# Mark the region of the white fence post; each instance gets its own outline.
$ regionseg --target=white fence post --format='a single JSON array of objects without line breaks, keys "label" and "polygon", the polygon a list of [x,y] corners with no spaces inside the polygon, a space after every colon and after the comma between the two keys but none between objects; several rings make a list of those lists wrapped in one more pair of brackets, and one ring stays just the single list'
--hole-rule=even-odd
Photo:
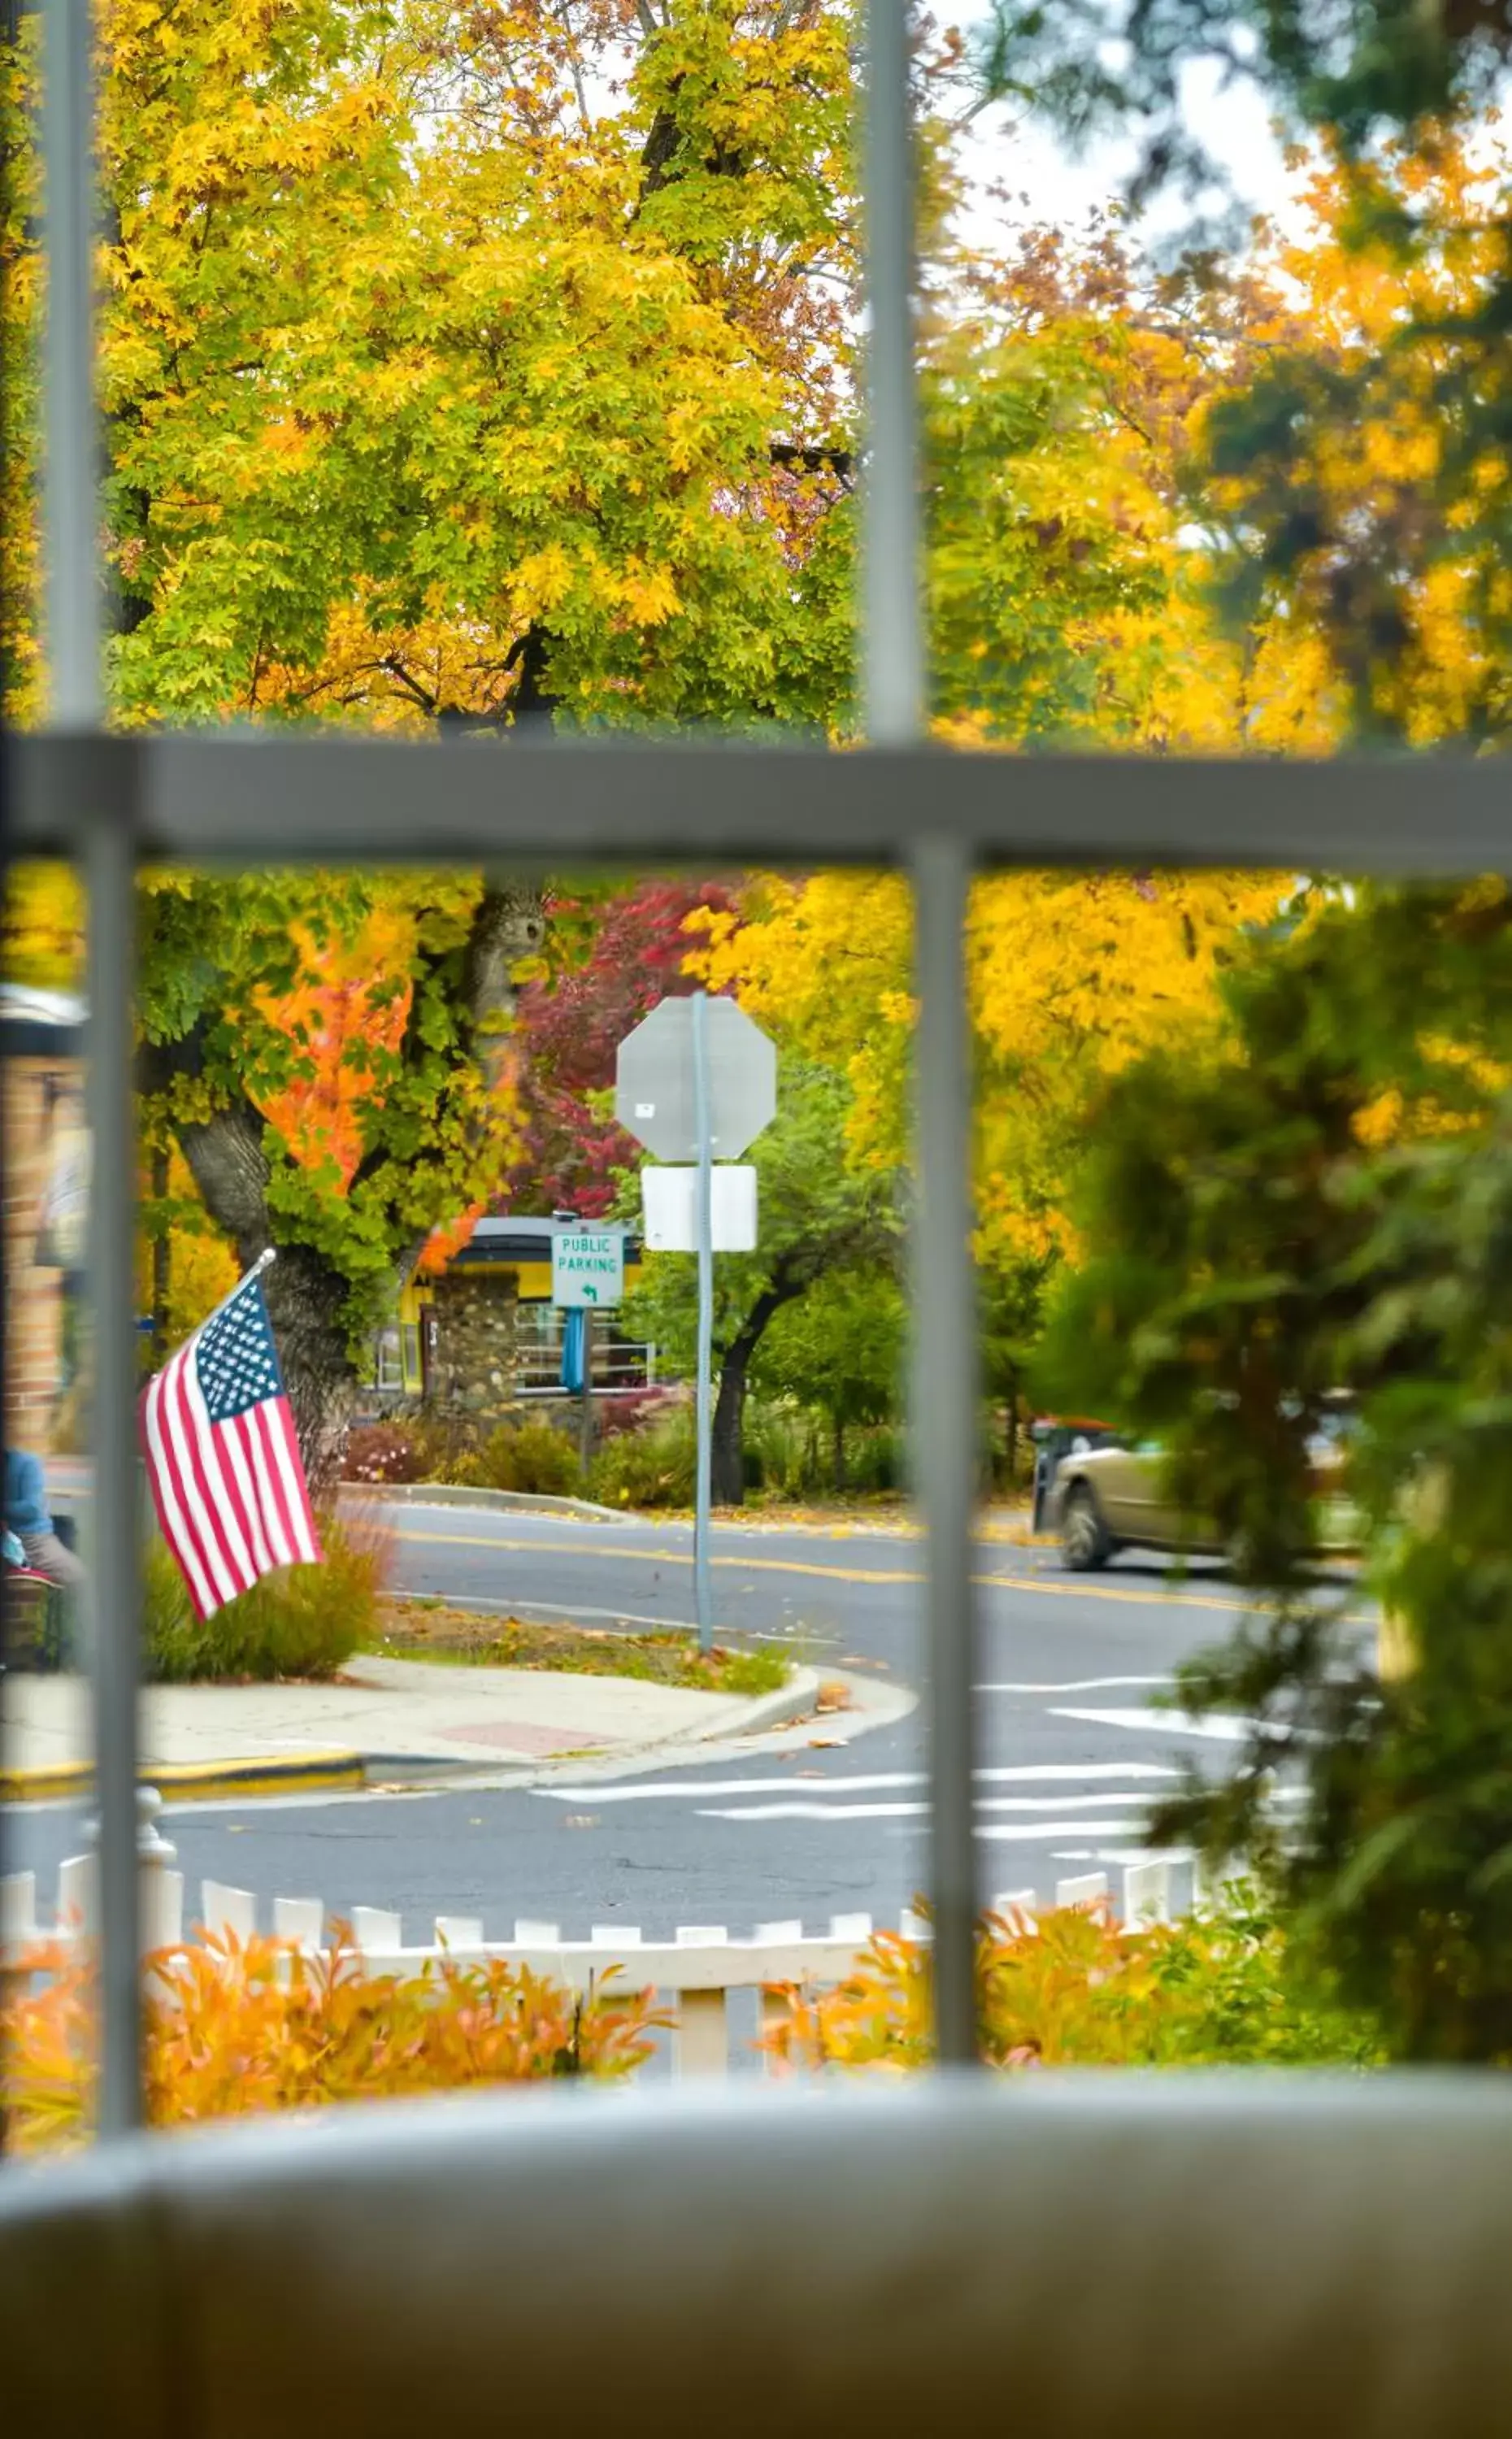
[{"label": "white fence post", "polygon": [[9,1948],[25,1949],[33,1946],[40,1937],[36,1917],[36,1881],[34,1873],[28,1871],[0,1877],[0,1951]]},{"label": "white fence post", "polygon": [[992,1900],[989,1911],[994,1915],[1007,1922],[1010,1927],[1021,1927],[1026,1933],[1038,1930],[1038,1908],[1037,1890],[1030,1888],[998,1894]]},{"label": "white fence post", "polygon": [[96,1936],[98,1927],[98,1856],[91,1854],[65,1859],[59,1868],[57,1909],[58,1928],[64,1935]]},{"label": "white fence post", "polygon": [[676,2021],[676,2062],[678,2076],[724,2076],[728,2071],[728,2028],[726,1993],[721,1989],[683,1990],[675,1994]]},{"label": "white fence post", "polygon": [[[756,1944],[764,1946],[788,1946],[802,1942],[804,1933],[802,1920],[785,1920],[757,1924],[754,1935]],[[759,2020],[761,2032],[766,2035],[788,2019],[788,2003],[780,1989],[764,1984],[759,1994]],[[769,2075],[774,2072],[774,2056],[769,2051],[764,2054],[763,2070]]]},{"label": "white fence post", "polygon": [[1126,1867],[1123,1876],[1123,1920],[1131,1928],[1167,1923],[1170,1919],[1171,1868],[1168,1860],[1153,1858]]},{"label": "white fence post", "polygon": [[388,1953],[402,1948],[402,1918],[399,1913],[373,1907],[356,1906],[351,1909],[350,1925],[356,1943],[365,1959],[375,1953]]},{"label": "white fence post", "polygon": [[1093,1905],[1108,1897],[1109,1884],[1106,1873],[1098,1871],[1058,1880],[1056,1889],[1056,1906],[1059,1908]]},{"label": "white fence post", "polygon": [[1192,1868],[1192,1905],[1194,1913],[1210,1914],[1224,1911],[1232,1901],[1233,1889],[1246,1878],[1243,1867],[1231,1859],[1216,1866],[1210,1865],[1205,1857],[1199,1853],[1194,1859]]},{"label": "white fence post", "polygon": [[289,1941],[305,1952],[313,1952],[321,1948],[324,1927],[324,1906],[319,1899],[276,1897],[274,1902],[274,1935],[279,1939]]},{"label": "white fence post", "polygon": [[[704,1987],[676,1991],[676,2058],[679,2076],[724,2076],[728,2071],[728,2025],[725,1989]],[[679,1948],[716,1947],[729,1942],[725,1927],[679,1927],[675,1943]]]},{"label": "white fence post", "polygon": [[162,1835],[157,1824],[163,1807],[161,1795],[155,1788],[140,1785],[136,1790],[139,1934],[144,1955],[182,1944],[185,1879],[182,1873],[172,1868],[177,1860],[177,1849]]},{"label": "white fence post", "polygon": [[217,1938],[232,1937],[240,1945],[255,1937],[257,1929],[257,1902],[254,1893],[205,1878],[202,1883],[201,1922],[206,1933]]}]

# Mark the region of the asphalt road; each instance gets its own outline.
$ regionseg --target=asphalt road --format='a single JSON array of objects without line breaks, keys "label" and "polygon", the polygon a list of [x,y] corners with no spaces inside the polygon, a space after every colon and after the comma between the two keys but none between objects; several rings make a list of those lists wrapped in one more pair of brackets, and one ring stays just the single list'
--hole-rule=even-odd
[{"label": "asphalt road", "polygon": [[[436,1913],[481,1914],[487,1937],[507,1936],[517,1917],[556,1922],[567,1938],[614,1924],[664,1937],[680,1925],[722,1925],[738,1937],[771,1920],[800,1919],[813,1932],[841,1911],[893,1923],[925,1880],[921,1711],[852,1738],[845,1717],[697,1766],[516,1786],[174,1807],[167,1823],[194,1892],[205,1875],[256,1891],[267,1921],[274,1895],[320,1896],[334,1914],[361,1902],[400,1909],[411,1939],[425,1939]],[[1188,1762],[1220,1769],[1241,1729],[1229,1718],[1191,1722],[1153,1707],[1180,1663],[1230,1630],[1237,1597],[1218,1568],[1177,1577],[1158,1560],[1128,1553],[1094,1579],[1064,1576],[1054,1554],[992,1541],[981,1544],[978,1581],[983,1621],[977,1815],[982,1896],[1023,1891],[1046,1899],[1060,1877],[1133,1860],[1147,1851],[1145,1807]],[[448,1508],[390,1510],[397,1579],[404,1588],[534,1614],[685,1623],[691,1596],[691,1535],[685,1527],[628,1519],[607,1522]],[[720,1525],[716,1536],[716,1597],[726,1629],[783,1637],[815,1662],[921,1688],[921,1543],[902,1532],[814,1533]],[[70,1807],[22,1809],[10,1819],[7,1867],[36,1866],[48,1888],[58,1859],[78,1847],[80,1822]]]}]

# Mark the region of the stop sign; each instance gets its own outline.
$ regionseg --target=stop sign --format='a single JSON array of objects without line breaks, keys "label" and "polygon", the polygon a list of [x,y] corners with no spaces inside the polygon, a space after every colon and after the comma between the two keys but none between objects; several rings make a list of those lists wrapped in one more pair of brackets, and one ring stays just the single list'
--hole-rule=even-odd
[{"label": "stop sign", "polygon": [[[620,1044],[616,1055],[615,1117],[621,1126],[662,1161],[689,1162],[700,1157],[695,1117],[692,997],[665,998]],[[730,998],[715,997],[706,1001],[712,1157],[725,1161],[736,1159],[773,1118],[776,1108],[776,1055],[774,1041]]]}]

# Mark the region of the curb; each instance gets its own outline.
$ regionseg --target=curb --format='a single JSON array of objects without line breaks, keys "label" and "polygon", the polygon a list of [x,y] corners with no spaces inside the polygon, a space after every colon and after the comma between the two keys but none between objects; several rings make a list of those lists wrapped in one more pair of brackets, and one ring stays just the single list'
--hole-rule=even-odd
[{"label": "curb", "polygon": [[[628,1752],[589,1742],[575,1754],[560,1754],[544,1763],[522,1760],[516,1765],[519,1784],[532,1785],[565,1771],[578,1776],[585,1771],[619,1771],[658,1766],[658,1758],[675,1750],[689,1753],[705,1742],[715,1750],[766,1730],[799,1724],[816,1717],[821,1677],[817,1670],[800,1666],[787,1685],[768,1695],[750,1698],[738,1712],[711,1731],[692,1726],[652,1738]],[[363,1755],[366,1785],[380,1787],[394,1783],[418,1787],[494,1783],[501,1766],[434,1755],[369,1751]]]},{"label": "curb", "polygon": [[[155,1788],[166,1803],[233,1794],[256,1795],[361,1788],[366,1783],[366,1758],[355,1750],[313,1751],[298,1757],[252,1756],[224,1763],[141,1765],[138,1783]],[[0,1803],[52,1801],[94,1791],[95,1772],[91,1764],[61,1763],[10,1768],[0,1773]]]},{"label": "curb", "polygon": [[[142,1764],[138,1783],[154,1788],[165,1803],[353,1789],[400,1777],[412,1783],[443,1785],[453,1778],[471,1781],[479,1775],[478,1762],[436,1755],[337,1749],[290,1757],[250,1757],[222,1764]],[[738,1738],[811,1718],[816,1710],[821,1677],[815,1669],[797,1668],[789,1685],[749,1700],[714,1732],[689,1727],[651,1741],[651,1750]],[[93,1792],[96,1774],[88,1763],[54,1763],[0,1771],[0,1803],[55,1802]],[[606,1758],[607,1748],[589,1742],[581,1752],[597,1762]]]},{"label": "curb", "polygon": [[552,1494],[533,1494],[454,1485],[425,1484],[347,1483],[341,1484],[339,1495],[345,1499],[373,1499],[405,1504],[468,1507],[499,1512],[530,1511],[577,1516],[599,1521],[619,1522],[636,1510],[622,1511],[573,1497]]},{"label": "curb", "polygon": [[[788,1684],[766,1695],[749,1698],[738,1714],[720,1726],[716,1733],[720,1741],[754,1734],[770,1727],[786,1725],[815,1715],[821,1680],[817,1669],[796,1666]],[[714,1740],[707,1731],[687,1727],[657,1741],[662,1744],[681,1744]]]}]

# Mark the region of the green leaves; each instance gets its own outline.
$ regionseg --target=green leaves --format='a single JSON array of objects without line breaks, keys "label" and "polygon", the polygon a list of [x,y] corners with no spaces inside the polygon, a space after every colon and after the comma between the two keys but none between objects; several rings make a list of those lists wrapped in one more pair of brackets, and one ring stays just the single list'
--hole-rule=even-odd
[{"label": "green leaves", "polygon": [[765,1394],[789,1397],[827,1416],[837,1431],[886,1421],[900,1410],[905,1356],[906,1307],[898,1281],[889,1269],[843,1269],[823,1274],[804,1293],[775,1315],[762,1342],[754,1365],[754,1384]]},{"label": "green leaves", "polygon": [[[1506,1484],[1512,1476],[1512,1144],[1507,891],[1489,882],[1466,890],[1382,891],[1316,903],[1299,927],[1255,946],[1231,976],[1232,1046],[1205,1074],[1173,1054],[1141,1061],[1107,1093],[1084,1212],[1088,1262],[1064,1291],[1045,1352],[1043,1384],[1167,1445],[1179,1491],[1242,1542],[1270,1609],[1183,1681],[1193,1708],[1232,1707],[1254,1724],[1233,1788],[1198,1788],[1162,1815],[1161,1834],[1199,1835],[1216,1853],[1270,1843],[1265,1775],[1289,1754],[1306,1764],[1307,1803],[1275,1864],[1289,1901],[1315,1931],[1351,1995],[1380,2013],[1396,2055],[1481,2060],[1512,2057],[1512,1883],[1504,1865],[1508,1742],[1512,1737],[1512,1562],[1506,1544]],[[1347,1487],[1370,1521],[1369,1580],[1414,1655],[1407,1677],[1380,1685],[1361,1656],[1357,1589],[1317,1590],[1307,1557],[1311,1437],[1337,1389],[1352,1391],[1359,1419]]]}]

